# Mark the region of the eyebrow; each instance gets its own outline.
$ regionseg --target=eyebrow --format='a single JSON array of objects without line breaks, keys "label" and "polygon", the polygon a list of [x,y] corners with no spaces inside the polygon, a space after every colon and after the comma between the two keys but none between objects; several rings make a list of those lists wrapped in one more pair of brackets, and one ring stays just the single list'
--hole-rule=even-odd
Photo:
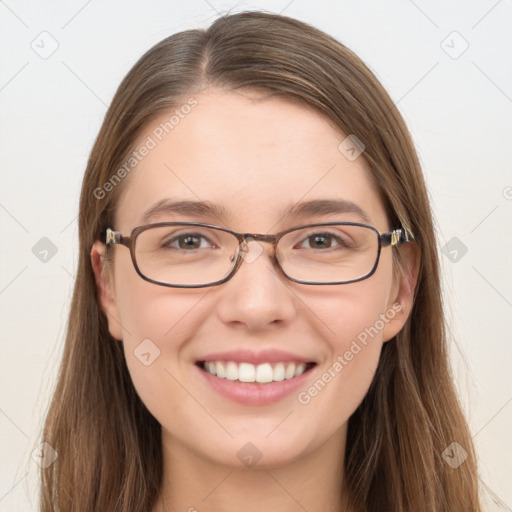
[{"label": "eyebrow", "polygon": [[321,199],[317,200],[296,203],[289,206],[284,210],[282,216],[285,217],[304,217],[334,214],[355,214],[362,220],[369,223],[369,218],[365,211],[355,203],[341,199]]},{"label": "eyebrow", "polygon": [[159,215],[166,215],[175,214],[187,216],[192,216],[205,218],[210,217],[215,217],[223,220],[227,215],[224,207],[208,201],[198,201],[184,200],[174,201],[170,199],[162,199],[143,213],[142,222],[145,224],[151,221],[152,218]]},{"label": "eyebrow", "polygon": [[[202,201],[162,199],[143,213],[142,218],[142,224],[149,223],[155,216],[176,214],[180,215],[198,217],[206,219],[214,217],[220,220],[225,220],[228,216],[226,209],[222,206],[208,201]],[[341,199],[319,199],[291,204],[282,211],[280,218],[293,218],[297,217],[301,218],[333,214],[354,214],[365,222],[370,223],[369,218],[363,209],[353,202]]]}]

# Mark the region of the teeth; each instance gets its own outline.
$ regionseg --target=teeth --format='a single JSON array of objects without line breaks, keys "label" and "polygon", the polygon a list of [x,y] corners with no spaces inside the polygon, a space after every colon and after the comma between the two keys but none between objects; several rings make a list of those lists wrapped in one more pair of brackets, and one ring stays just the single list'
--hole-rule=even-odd
[{"label": "teeth", "polygon": [[228,362],[227,364],[226,371],[226,378],[229,380],[238,380],[238,366],[236,363],[232,362]]},{"label": "teeth", "polygon": [[285,374],[285,379],[289,380],[290,379],[294,377],[295,371],[295,364],[291,363],[286,367]]},{"label": "teeth", "polygon": [[206,364],[207,370],[210,374],[215,375],[217,375],[216,364],[212,362],[208,362],[204,364]]},{"label": "teeth", "polygon": [[295,377],[300,376],[305,370],[305,364],[298,365],[295,371]]},{"label": "teeth", "polygon": [[279,363],[274,367],[273,372],[273,380],[277,381],[281,381],[284,380],[285,376],[285,367],[283,363]]},{"label": "teeth", "polygon": [[[256,381],[260,383],[265,383],[273,381],[273,369],[269,363],[264,363],[266,364],[261,364],[257,366],[256,371]],[[255,367],[252,364],[251,366]]]},{"label": "teeth", "polygon": [[239,364],[231,361],[226,363],[218,361],[216,362],[204,362],[204,369],[205,371],[220,378],[225,378],[228,380],[237,380],[241,382],[253,382],[262,383],[277,382],[294,378],[300,376],[306,369],[306,363],[297,364],[293,363],[278,363],[273,366],[269,363],[264,363],[257,366],[249,363],[244,362]]},{"label": "teeth", "polygon": [[[256,370],[254,365],[246,363],[241,363],[238,367],[238,379],[242,382],[255,382],[256,378]],[[231,363],[234,364],[236,363]]]},{"label": "teeth", "polygon": [[[216,375],[221,378],[226,378],[226,372],[224,364],[222,362],[219,362],[215,363],[211,363],[209,364],[215,366]],[[208,367],[207,370],[208,372]]]}]

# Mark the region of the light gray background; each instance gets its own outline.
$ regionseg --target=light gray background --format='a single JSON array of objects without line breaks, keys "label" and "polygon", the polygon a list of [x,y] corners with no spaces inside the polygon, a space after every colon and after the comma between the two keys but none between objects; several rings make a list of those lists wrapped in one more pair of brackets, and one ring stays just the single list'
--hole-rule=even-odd
[{"label": "light gray background", "polygon": [[[38,467],[30,455],[39,442],[43,418],[55,380],[63,344],[76,264],[78,195],[87,157],[115,88],[140,55],[156,42],[177,31],[209,25],[222,12],[258,8],[295,17],[323,29],[353,49],[379,77],[409,124],[422,162],[438,225],[440,251],[448,243],[441,258],[451,336],[451,350],[455,375],[479,456],[482,482],[490,510],[512,510],[510,439],[512,420],[511,352],[512,332],[512,175],[511,171],[512,87],[511,0],[453,1],[327,1],[225,2],[217,1],[117,2],[93,0],[36,3],[0,0],[0,164],[2,184],[0,191],[1,252],[0,297],[2,338],[0,364],[0,440],[1,444],[0,511],[36,511]],[[50,239],[57,252],[44,255],[42,237]],[[58,44],[52,56],[45,54]]]}]

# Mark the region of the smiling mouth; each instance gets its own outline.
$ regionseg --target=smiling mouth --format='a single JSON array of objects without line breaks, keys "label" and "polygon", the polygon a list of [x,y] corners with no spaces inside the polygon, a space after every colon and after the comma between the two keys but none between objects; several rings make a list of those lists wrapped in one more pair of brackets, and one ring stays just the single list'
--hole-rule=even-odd
[{"label": "smiling mouth", "polygon": [[312,369],[317,364],[313,362],[307,363],[284,362],[270,363],[264,363],[256,365],[245,362],[238,363],[231,361],[200,361],[195,364],[205,372],[218,378],[247,383],[265,384],[293,379]]}]

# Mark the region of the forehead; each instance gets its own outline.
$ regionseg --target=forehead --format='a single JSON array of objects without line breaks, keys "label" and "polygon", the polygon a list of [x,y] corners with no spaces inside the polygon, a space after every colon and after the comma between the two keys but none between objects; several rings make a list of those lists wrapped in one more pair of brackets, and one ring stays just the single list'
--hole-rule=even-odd
[{"label": "forehead", "polygon": [[116,213],[116,229],[130,230],[141,223],[145,212],[163,199],[205,201],[220,205],[225,212],[230,228],[243,231],[264,232],[279,221],[280,214],[295,203],[320,199],[339,199],[354,203],[366,212],[368,218],[379,230],[387,226],[385,211],[363,155],[351,162],[338,147],[347,136],[334,126],[327,118],[308,106],[301,103],[256,92],[229,92],[211,89],[184,100],[183,105],[194,105],[190,108],[177,107],[150,122],[135,146],[135,150],[145,145],[149,148],[123,184],[123,189]]}]

